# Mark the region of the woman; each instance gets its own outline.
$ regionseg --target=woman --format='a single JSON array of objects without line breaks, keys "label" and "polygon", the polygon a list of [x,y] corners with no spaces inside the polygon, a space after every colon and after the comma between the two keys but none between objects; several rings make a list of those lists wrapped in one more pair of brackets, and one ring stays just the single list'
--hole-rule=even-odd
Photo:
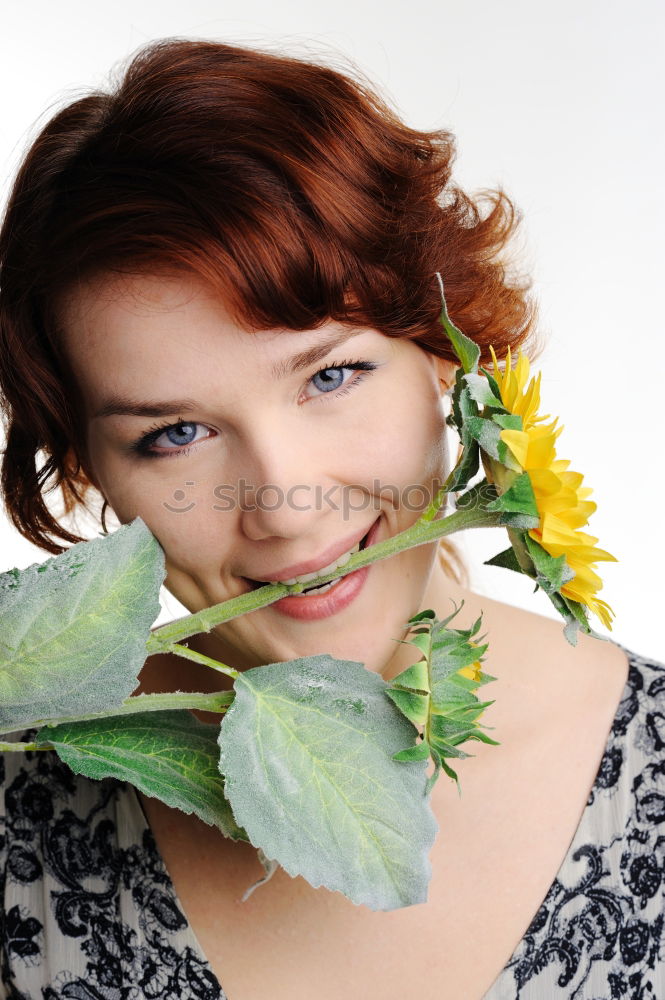
[{"label": "woman", "polygon": [[[438,270],[454,322],[481,347],[481,363],[533,342],[534,311],[522,282],[508,278],[502,253],[515,227],[515,210],[501,191],[490,197],[486,213],[450,181],[454,142],[447,132],[422,133],[407,127],[363,84],[320,65],[221,44],[166,40],[140,51],[112,94],[93,93],[56,114],[30,149],[17,177],[0,238],[1,382],[8,433],[1,480],[8,512],[20,532],[52,554],[78,539],[47,507],[42,496],[50,480],[61,489],[68,514],[98,492],[122,524],[140,515],[165,549],[168,589],[192,612],[269,582],[315,572],[353,549],[397,534],[416,519],[450,471],[443,400],[454,380],[457,361],[439,326]],[[239,898],[262,873],[255,850],[118,782],[77,779],[50,754],[7,754],[3,979],[7,996],[223,996],[249,998],[403,997],[428,993],[447,998],[649,996],[665,987],[660,941],[662,892],[655,848],[662,747],[653,728],[663,667],[585,635],[572,648],[557,621],[473,594],[452,544],[413,547],[315,595],[286,598],[194,638],[189,645],[239,669],[320,653],[360,661],[389,681],[413,660],[401,639],[409,616],[430,607],[442,618],[463,598],[459,624],[468,627],[481,612],[490,644],[484,668],[496,678],[490,719],[501,747],[480,745],[463,767],[461,800],[452,782],[440,779],[431,796],[439,827],[427,904],[377,913],[279,871],[244,904]],[[142,668],[140,690],[211,690],[221,682],[190,661],[153,655]]]}]

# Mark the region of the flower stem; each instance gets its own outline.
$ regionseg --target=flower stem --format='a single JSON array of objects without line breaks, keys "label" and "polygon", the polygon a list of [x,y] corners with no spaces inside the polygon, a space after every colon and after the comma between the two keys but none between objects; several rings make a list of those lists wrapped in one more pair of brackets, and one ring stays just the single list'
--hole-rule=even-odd
[{"label": "flower stem", "polygon": [[169,651],[209,667],[217,671],[225,674],[235,679],[239,676],[239,671],[192,649],[185,645],[174,643],[169,647]]},{"label": "flower stem", "polygon": [[[445,518],[429,521],[436,509],[436,501],[440,504],[441,491],[425,513],[412,525],[399,534],[355,553],[345,565],[319,577],[306,585],[310,587],[328,582],[372,563],[420,545],[429,544],[455,532],[471,528],[500,526],[502,513],[486,511],[480,501],[480,487],[488,485],[484,482],[474,487],[464,495],[468,499],[464,506]],[[287,595],[296,595],[304,589],[304,584],[287,585],[280,583],[267,585],[162,626],[151,633],[146,645],[148,653],[171,651],[185,655],[177,644],[188,637],[203,631],[208,632],[215,626],[268,605]]]},{"label": "flower stem", "polygon": [[4,742],[0,741],[0,752],[9,751],[16,751],[20,752],[27,751],[51,750],[54,748],[49,745],[37,745],[36,743]]},{"label": "flower stem", "polygon": [[[170,692],[133,696],[118,705],[106,710],[74,717],[70,716],[54,718],[39,719],[21,726],[21,730],[44,726],[50,727],[66,723],[82,722],[149,711],[158,711],[170,709],[196,709],[223,714],[233,701],[234,691],[209,693],[183,692]],[[12,743],[0,743],[0,750],[43,749],[30,744]]]}]

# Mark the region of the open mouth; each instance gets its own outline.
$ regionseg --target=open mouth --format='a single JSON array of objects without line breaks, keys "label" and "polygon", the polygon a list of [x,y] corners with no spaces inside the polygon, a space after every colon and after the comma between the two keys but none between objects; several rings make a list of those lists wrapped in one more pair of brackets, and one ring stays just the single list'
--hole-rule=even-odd
[{"label": "open mouth", "polygon": [[[258,589],[269,584],[265,581],[259,581],[248,578],[243,578],[249,583],[253,589]],[[364,549],[366,545],[368,537],[376,522],[374,522],[360,541],[360,550]],[[320,589],[321,585],[312,584],[301,591],[303,594],[313,590]],[[339,581],[337,580],[332,580],[327,586],[328,586]]]}]

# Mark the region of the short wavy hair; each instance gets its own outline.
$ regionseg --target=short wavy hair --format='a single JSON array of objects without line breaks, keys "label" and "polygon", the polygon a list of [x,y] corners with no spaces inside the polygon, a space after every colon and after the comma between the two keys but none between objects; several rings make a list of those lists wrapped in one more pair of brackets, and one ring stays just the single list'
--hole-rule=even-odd
[{"label": "short wavy hair", "polygon": [[[85,435],[79,395],[61,347],[56,304],[62,293],[96,273],[184,269],[212,284],[238,324],[247,329],[314,329],[329,319],[375,328],[387,336],[411,338],[430,353],[457,362],[439,322],[441,304],[436,272],[443,274],[450,317],[481,347],[481,363],[488,364],[490,343],[500,356],[534,340],[535,306],[527,293],[531,282],[508,267],[504,251],[519,221],[519,213],[502,189],[482,191],[474,199],[450,181],[456,145],[449,130],[421,131],[408,127],[357,71],[344,72],[300,58],[211,41],[165,39],[143,47],[127,64],[112,89],[84,95],[55,114],[30,146],[18,171],[0,232],[0,399],[6,440],[0,482],[8,517],[26,539],[53,554],[82,539],[53,516],[43,497],[60,489],[64,516],[87,504],[92,486],[85,473]],[[453,543],[443,541],[457,580],[466,569]]]}]

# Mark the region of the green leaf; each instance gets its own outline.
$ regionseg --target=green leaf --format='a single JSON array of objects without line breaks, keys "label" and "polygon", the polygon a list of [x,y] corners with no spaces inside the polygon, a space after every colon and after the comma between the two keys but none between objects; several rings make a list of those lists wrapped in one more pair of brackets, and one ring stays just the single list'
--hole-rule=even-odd
[{"label": "green leaf", "polygon": [[110,777],[129,782],[145,794],[187,813],[194,813],[206,823],[215,826],[226,836],[236,840],[247,840],[247,835],[237,824],[224,793],[224,783],[218,768],[218,725],[201,723],[187,710],[170,710],[115,717],[42,728],[35,741],[52,745],[60,758],[75,772],[97,780]]},{"label": "green leaf", "polygon": [[450,340],[457,356],[465,372],[473,372],[477,371],[478,360],[480,356],[480,349],[475,342],[463,334],[450,318],[445,298],[443,282],[439,273],[436,273],[439,281],[442,303],[442,308],[440,316],[440,322],[446,334]]},{"label": "green leaf", "polygon": [[81,715],[118,706],[136,687],[138,673],[147,656],[146,643],[152,624],[159,613],[159,589],[164,577],[164,557],[160,545],[139,517],[108,536],[76,544],[60,555],[22,570],[12,570],[0,575],[0,730],[17,729],[51,717]]},{"label": "green leaf", "polygon": [[293,876],[301,875],[315,887],[323,885],[373,909],[387,910],[426,901],[430,869],[427,857],[438,828],[425,795],[426,769],[424,762],[396,762],[390,758],[415,738],[414,729],[386,696],[386,682],[357,663],[321,655],[245,670],[235,682],[236,696],[222,723],[220,733],[220,768],[225,777],[226,792],[238,822],[246,829],[251,842]]}]

